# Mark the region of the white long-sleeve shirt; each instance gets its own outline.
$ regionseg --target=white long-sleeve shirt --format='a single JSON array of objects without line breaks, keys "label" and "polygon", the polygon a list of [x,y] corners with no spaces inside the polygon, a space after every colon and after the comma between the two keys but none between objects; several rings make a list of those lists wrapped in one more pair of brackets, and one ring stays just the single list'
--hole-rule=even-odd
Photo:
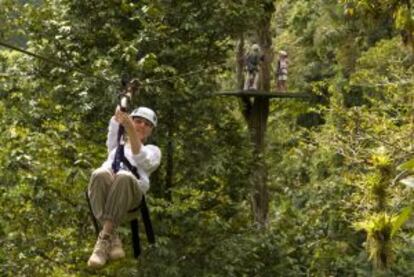
[{"label": "white long-sleeve shirt", "polygon": [[[134,155],[129,144],[126,144],[124,148],[124,155],[132,165],[136,167],[139,174],[140,178],[137,183],[141,191],[145,194],[148,190],[150,186],[149,175],[157,169],[161,161],[161,151],[157,146],[149,144],[147,145],[142,145],[138,154]],[[103,163],[102,167],[108,170],[112,170],[112,164],[114,159],[117,146],[117,137],[119,128],[119,124],[113,116],[109,123],[107,139],[106,143],[108,151],[108,156],[107,160]],[[135,178],[135,177],[132,173],[128,171],[127,167],[121,164],[122,173],[126,173],[129,174]]]}]

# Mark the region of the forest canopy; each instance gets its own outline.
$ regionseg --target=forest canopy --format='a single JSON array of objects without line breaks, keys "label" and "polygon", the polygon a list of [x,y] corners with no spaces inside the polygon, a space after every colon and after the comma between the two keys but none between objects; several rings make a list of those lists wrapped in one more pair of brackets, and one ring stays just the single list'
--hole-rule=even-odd
[{"label": "forest canopy", "polygon": [[[25,1],[0,0],[0,203],[0,276],[374,276],[414,276],[414,222],[412,217],[414,162],[414,13],[412,1],[326,0],[180,1],[170,0],[144,1],[122,0],[100,1],[61,0]],[[102,164],[108,154],[105,145],[108,122],[114,112],[124,76],[140,80],[139,92],[132,98],[133,106],[148,106],[156,111],[159,123],[151,139],[162,151],[162,163],[152,177],[147,199],[156,238],[156,245],[149,245],[141,227],[142,255],[137,259],[133,258],[129,225],[124,223],[119,230],[128,256],[97,271],[89,269],[86,264],[96,238],[85,196],[91,172]],[[281,50],[289,53],[287,93],[306,94],[307,98],[222,96],[220,92],[241,92],[245,78],[244,57],[255,43],[260,46],[263,56],[259,76],[259,90],[271,94],[277,90],[277,61]]]}]

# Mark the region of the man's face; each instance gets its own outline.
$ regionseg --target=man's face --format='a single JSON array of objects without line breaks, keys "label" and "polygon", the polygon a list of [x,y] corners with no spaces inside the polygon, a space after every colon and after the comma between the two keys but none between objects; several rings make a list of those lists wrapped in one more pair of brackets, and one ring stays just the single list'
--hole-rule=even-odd
[{"label": "man's face", "polygon": [[141,141],[145,141],[151,134],[153,129],[153,127],[152,123],[148,120],[144,118],[140,117],[133,117],[134,127],[136,131],[138,134],[138,136]]}]

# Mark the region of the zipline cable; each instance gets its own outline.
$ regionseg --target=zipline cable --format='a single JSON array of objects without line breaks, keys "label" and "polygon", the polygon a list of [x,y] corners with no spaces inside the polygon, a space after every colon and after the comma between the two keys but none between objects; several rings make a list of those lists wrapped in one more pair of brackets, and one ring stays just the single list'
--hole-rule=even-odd
[{"label": "zipline cable", "polygon": [[39,59],[55,65],[61,66],[64,65],[60,63],[48,58],[31,52],[20,48],[11,44],[1,41],[0,40],[0,45],[7,48],[12,49],[25,54]]},{"label": "zipline cable", "polygon": [[[2,46],[22,53],[44,61],[51,64],[78,72],[83,74],[86,76],[92,77],[108,83],[110,83],[119,86],[118,82],[113,81],[105,78],[94,75],[93,73],[84,69],[77,67],[65,65],[64,63],[34,53],[23,49],[8,43],[0,41],[0,46]],[[192,71],[174,76],[160,79],[150,80],[147,79],[143,81],[137,80],[141,82],[140,86],[143,87],[158,83],[173,80],[185,76],[189,76],[199,74],[199,73],[211,71],[211,70],[221,68],[224,62],[222,64],[211,66],[203,69]]]},{"label": "zipline cable", "polygon": [[145,84],[153,84],[161,82],[173,80],[181,77],[186,76],[195,75],[203,72],[207,72],[211,70],[221,68],[221,67],[224,63],[221,64],[202,69],[188,72],[187,73],[179,74],[175,76],[163,78],[161,79],[151,80],[147,82],[145,82],[141,85],[145,86]]},{"label": "zipline cable", "polygon": [[90,72],[78,67],[73,67],[66,65],[63,63],[34,53],[23,49],[8,43],[1,41],[0,42],[0,46],[2,46],[22,53],[44,61],[51,64],[68,69],[76,71],[85,75],[86,76],[92,77],[106,82],[118,85],[118,82],[112,81],[105,78],[94,75]]}]

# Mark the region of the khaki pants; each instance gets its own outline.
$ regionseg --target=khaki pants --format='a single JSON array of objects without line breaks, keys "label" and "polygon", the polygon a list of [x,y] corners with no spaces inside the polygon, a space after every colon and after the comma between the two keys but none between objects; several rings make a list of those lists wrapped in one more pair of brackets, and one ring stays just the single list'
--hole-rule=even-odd
[{"label": "khaki pants", "polygon": [[247,72],[245,81],[244,86],[244,90],[251,90],[249,89],[257,90],[258,88],[259,72]]},{"label": "khaki pants", "polygon": [[111,220],[114,224],[115,227],[119,225],[125,217],[128,211],[138,207],[142,200],[143,195],[138,186],[138,180],[129,172],[121,170],[115,175],[107,169],[97,168],[92,174],[88,188],[88,193],[92,209],[94,215],[101,224],[102,225],[105,220]]}]

